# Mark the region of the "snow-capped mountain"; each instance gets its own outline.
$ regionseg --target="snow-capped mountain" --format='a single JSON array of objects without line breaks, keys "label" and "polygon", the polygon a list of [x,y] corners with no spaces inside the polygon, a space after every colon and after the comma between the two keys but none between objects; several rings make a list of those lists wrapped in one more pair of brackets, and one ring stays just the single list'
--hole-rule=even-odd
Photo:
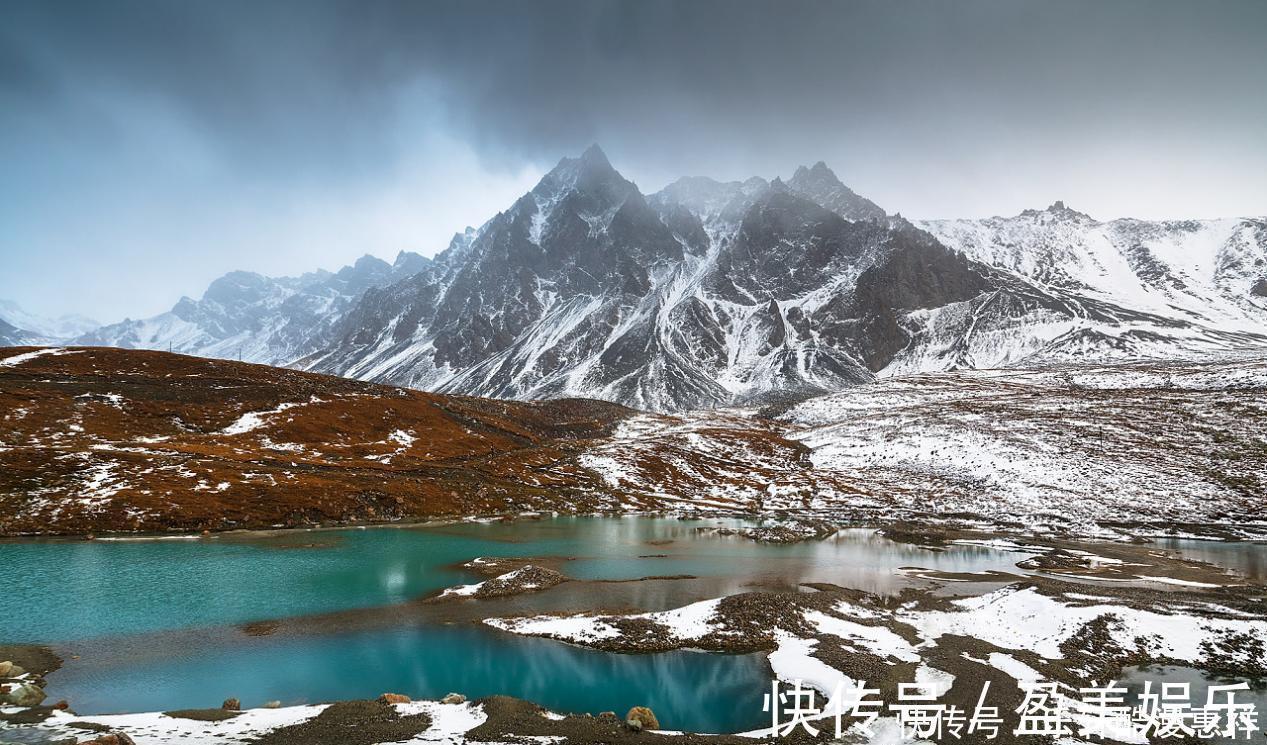
[{"label": "snow-capped mountain", "polygon": [[[1010,365],[1024,360],[1132,354],[1195,354],[1266,342],[1263,305],[1244,284],[1258,270],[1267,240],[1255,221],[1205,227],[1199,223],[1129,223],[1134,242],[1121,238],[1125,257],[1098,275],[1090,257],[1109,267],[1098,248],[1104,232],[1126,236],[1127,222],[1101,225],[1062,206],[1008,220],[911,224],[847,189],[823,163],[798,169],[790,180],[724,182],[687,177],[646,198],[594,146],[579,158],[565,159],[528,194],[479,229],[461,233],[427,270],[393,286],[369,291],[335,328],[331,347],[301,362],[312,369],[433,390],[512,398],[589,396],[659,411],[802,398],[901,372]],[[1199,249],[1210,254],[1194,261],[1218,275],[1198,288],[1195,269],[1178,266],[1159,276],[1162,259]],[[1141,288],[1159,285],[1187,282],[1181,303],[1144,302]],[[1012,224],[1031,226],[1023,241],[1007,232]]]},{"label": "snow-capped mountain", "polygon": [[[932,236],[899,219],[891,219],[838,183],[826,166],[800,170],[791,182],[684,180],[647,199],[615,170],[596,146],[576,159],[564,159],[535,189],[476,231],[459,235],[428,269],[399,284],[368,292],[340,323],[331,348],[302,362],[317,370],[447,392],[511,398],[590,396],[655,410],[674,410],[813,395],[867,381],[909,350],[923,324],[907,320],[927,310],[976,301],[1013,285],[1033,296],[1041,292],[942,247]],[[868,220],[851,221],[803,196],[809,187],[845,208],[867,212]],[[1028,294],[1017,301],[1024,310],[1037,301]]]},{"label": "snow-capped mountain", "polygon": [[165,350],[207,357],[233,358],[282,366],[319,348],[325,343],[325,335],[366,289],[393,283],[427,267],[429,260],[417,254],[402,252],[393,264],[368,255],[334,273],[321,270],[294,277],[272,278],[249,272],[232,272],[212,282],[199,301],[185,296],[169,311],[147,319],[129,320],[94,329],[74,339],[72,344]]},{"label": "snow-capped mountain", "polygon": [[1168,222],[1098,221],[1059,204],[1008,218],[910,223],[852,191],[823,163],[797,169],[790,179],[724,182],[690,176],[646,197],[594,146],[577,158],[565,158],[528,193],[477,229],[467,228],[434,261],[403,253],[394,265],[367,257],[340,271],[274,279],[236,271],[214,282],[201,300],[182,299],[168,314],[104,327],[77,339],[76,343],[162,349],[290,366],[436,391],[508,398],[594,397],[659,411],[800,400],[893,374],[1119,357],[1187,358],[1267,345],[1267,219]]},{"label": "snow-capped mountain", "polygon": [[39,337],[50,341],[63,340],[73,338],[92,330],[100,325],[97,321],[80,315],[70,314],[52,318],[29,312],[15,302],[0,298],[0,320],[35,337]]}]

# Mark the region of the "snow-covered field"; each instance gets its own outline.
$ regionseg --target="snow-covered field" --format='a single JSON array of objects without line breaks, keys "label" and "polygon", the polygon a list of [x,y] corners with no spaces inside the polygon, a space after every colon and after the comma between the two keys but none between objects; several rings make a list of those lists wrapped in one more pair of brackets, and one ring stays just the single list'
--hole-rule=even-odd
[{"label": "snow-covered field", "polygon": [[625,494],[621,507],[627,510],[746,511],[889,519],[954,517],[1041,531],[1053,530],[1106,535],[1128,526],[1176,527],[1180,523],[1219,525],[1253,536],[1267,531],[1267,519],[1258,508],[1267,487],[1267,363],[1261,356],[1201,362],[1125,362],[1008,369],[949,371],[894,377],[804,401],[772,421],[752,410],[730,409],[670,416],[642,414],[623,422],[611,438],[592,447],[580,460],[612,489]]},{"label": "snow-covered field", "polygon": [[1258,507],[1267,484],[1267,363],[1259,359],[1200,363],[1123,363],[1112,365],[1070,365],[1041,369],[947,372],[894,378],[801,403],[783,417],[793,428],[787,435],[810,446],[815,469],[880,491],[913,511],[975,514],[1027,524],[1082,527],[1104,522],[1161,522],[1262,523]]}]

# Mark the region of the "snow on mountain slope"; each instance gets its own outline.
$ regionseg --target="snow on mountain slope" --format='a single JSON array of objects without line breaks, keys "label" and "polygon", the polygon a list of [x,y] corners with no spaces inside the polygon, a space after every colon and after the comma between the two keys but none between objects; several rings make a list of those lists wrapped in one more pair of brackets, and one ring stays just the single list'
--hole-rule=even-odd
[{"label": "snow on mountain slope", "polygon": [[911,224],[847,189],[823,163],[798,169],[790,180],[727,182],[687,177],[646,198],[594,147],[578,158],[566,158],[529,193],[477,230],[460,234],[429,270],[394,286],[369,292],[336,328],[331,347],[301,361],[311,369],[432,390],[507,398],[596,397],[656,412],[782,402],[833,392],[882,376],[1039,362],[1131,357],[1190,358],[1267,344],[1266,299],[1254,292],[1267,241],[1261,222],[1167,223],[1097,222],[1062,205],[1010,219]]},{"label": "snow on mountain slope", "polygon": [[1263,523],[1259,507],[1267,486],[1267,439],[1262,402],[1267,390],[1267,362],[1259,355],[1208,362],[1148,362],[1072,365],[1050,368],[948,372],[898,377],[800,403],[781,417],[796,428],[784,435],[810,446],[813,466],[838,479],[851,478],[857,487],[885,495],[910,514],[971,514],[1060,529],[1121,522],[1233,522],[1246,526]]},{"label": "snow on mountain slope", "polygon": [[997,287],[983,267],[970,264],[903,220],[848,220],[801,195],[794,183],[846,199],[851,193],[824,166],[800,171],[791,184],[753,180],[736,184],[685,178],[648,199],[619,174],[595,146],[578,158],[563,160],[534,190],[477,230],[460,235],[430,270],[395,286],[369,292],[340,325],[335,346],[305,361],[312,369],[440,391],[515,398],[590,396],[653,410],[678,410],[815,395],[869,380],[911,340],[906,314],[976,298]]},{"label": "snow on mountain slope", "polygon": [[1058,202],[1045,210],[1028,210],[1013,218],[928,221],[919,224],[948,246],[982,262],[1033,280],[1041,286],[1218,332],[1262,334],[1267,327],[1267,292],[1261,291],[1267,283],[1267,218],[1152,222],[1129,219],[1099,222]]},{"label": "snow on mountain slope", "polygon": [[38,335],[23,329],[18,328],[7,322],[3,319],[0,319],[0,347],[15,346],[24,346],[42,343],[43,339]]},{"label": "snow on mountain slope", "polygon": [[366,289],[392,283],[424,268],[428,260],[415,254],[401,253],[393,265],[368,255],[337,272],[316,271],[297,277],[271,278],[248,272],[232,272],[214,281],[199,301],[184,297],[170,311],[147,319],[130,320],[97,328],[74,338],[73,344],[173,351],[214,358],[233,358],[282,366],[326,344],[324,335]]},{"label": "snow on mountain slope", "polygon": [[98,322],[80,315],[70,314],[52,318],[29,312],[13,301],[0,299],[0,321],[6,322],[11,326],[28,332],[34,336],[49,340],[63,340],[72,338],[99,326]]}]

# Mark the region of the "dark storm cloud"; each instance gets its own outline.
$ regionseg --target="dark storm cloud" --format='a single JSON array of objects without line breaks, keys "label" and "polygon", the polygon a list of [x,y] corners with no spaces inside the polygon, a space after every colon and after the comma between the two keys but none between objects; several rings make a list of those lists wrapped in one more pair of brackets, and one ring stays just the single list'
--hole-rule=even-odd
[{"label": "dark storm cloud", "polygon": [[684,2],[46,3],[12,5],[3,49],[5,98],[20,105],[44,106],[82,86],[113,87],[122,95],[157,97],[204,127],[230,153],[263,166],[347,166],[390,156],[398,134],[382,125],[408,115],[407,87],[418,84],[437,96],[417,105],[443,108],[446,120],[493,158],[557,158],[591,139],[663,165],[733,159],[737,148],[754,148],[782,164],[781,151],[846,136],[871,138],[855,147],[888,146],[885,129],[918,138],[978,126],[983,139],[1032,131],[1035,138],[1076,138],[1091,128],[1205,124],[1239,114],[1261,113],[1267,4],[1263,3],[1008,2]]},{"label": "dark storm cloud", "polygon": [[[620,169],[650,190],[681,174],[786,176],[796,164],[826,159],[850,184],[888,208],[921,218],[1009,213],[1062,198],[1099,216],[1206,216],[1262,212],[1267,201],[1267,99],[1265,95],[1267,3],[1098,1],[832,2],[416,2],[372,1],[175,2],[7,0],[0,8],[0,256],[38,274],[41,254],[62,266],[77,259],[132,264],[206,254],[220,255],[223,270],[275,253],[278,261],[248,268],[300,270],[350,259],[366,249],[389,256],[423,217],[435,224],[406,247],[434,251],[457,218],[429,192],[408,204],[407,190],[443,176],[448,197],[471,204],[464,221],[496,208],[526,177],[597,140]],[[386,237],[356,241],[374,211]]]}]

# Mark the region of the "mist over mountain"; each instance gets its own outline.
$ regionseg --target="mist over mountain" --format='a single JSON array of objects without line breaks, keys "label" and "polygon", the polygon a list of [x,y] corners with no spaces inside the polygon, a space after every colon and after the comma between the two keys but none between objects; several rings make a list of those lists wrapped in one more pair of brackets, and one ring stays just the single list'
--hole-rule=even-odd
[{"label": "mist over mountain", "polygon": [[1012,217],[911,223],[849,189],[823,162],[797,169],[791,178],[730,182],[688,176],[646,196],[595,145],[576,158],[565,158],[529,192],[480,227],[459,232],[434,260],[403,253],[393,265],[368,256],[339,271],[275,279],[237,271],[214,282],[200,300],[186,298],[160,317],[105,326],[76,339],[76,343],[160,349],[278,364],[435,391],[520,399],[583,396],[663,411],[798,400],[899,373],[1004,366],[1025,362],[1122,357],[1192,357],[1267,344],[1267,221],[1256,219],[1100,222],[1060,203]]},{"label": "mist over mountain", "polygon": [[47,340],[63,340],[75,337],[92,330],[101,325],[98,321],[77,314],[67,314],[52,318],[29,312],[17,303],[6,299],[0,299],[0,320],[18,329],[22,330],[32,337],[40,337]]}]

